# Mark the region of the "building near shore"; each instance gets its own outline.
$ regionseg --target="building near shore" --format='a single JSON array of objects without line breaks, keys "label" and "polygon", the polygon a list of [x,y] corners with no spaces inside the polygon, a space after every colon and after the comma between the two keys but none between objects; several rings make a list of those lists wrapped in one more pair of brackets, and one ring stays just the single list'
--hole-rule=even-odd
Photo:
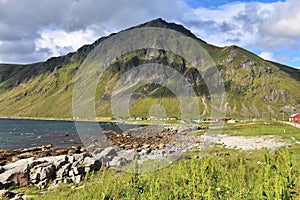
[{"label": "building near shore", "polygon": [[291,122],[295,122],[299,123],[300,121],[300,114],[298,113],[296,114],[294,114],[289,117],[289,121]]}]

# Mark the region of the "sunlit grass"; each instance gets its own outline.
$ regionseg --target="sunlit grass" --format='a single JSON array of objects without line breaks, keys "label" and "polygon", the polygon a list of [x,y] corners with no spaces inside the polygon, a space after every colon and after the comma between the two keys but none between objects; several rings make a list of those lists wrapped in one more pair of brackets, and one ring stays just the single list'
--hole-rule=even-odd
[{"label": "sunlit grass", "polygon": [[39,195],[36,199],[135,199],[290,199],[297,196],[300,184],[298,179],[299,171],[295,168],[289,152],[284,150],[274,154],[270,153],[266,150],[249,153],[244,152],[234,153],[234,149],[228,156],[217,156],[213,154],[201,159],[193,159],[186,161],[177,162],[172,165],[165,168],[163,170],[140,175],[136,173],[120,173],[111,169],[104,169],[88,177],[88,181],[80,184],[85,186],[80,189],[70,189],[72,185],[62,185],[59,189],[47,191],[45,195]]}]

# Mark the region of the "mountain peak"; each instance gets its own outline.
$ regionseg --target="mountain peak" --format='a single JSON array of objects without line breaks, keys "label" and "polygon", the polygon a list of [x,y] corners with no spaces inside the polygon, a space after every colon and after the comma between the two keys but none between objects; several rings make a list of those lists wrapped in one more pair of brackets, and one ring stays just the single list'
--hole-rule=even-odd
[{"label": "mountain peak", "polygon": [[131,27],[133,28],[150,27],[166,28],[174,30],[179,32],[185,35],[196,39],[199,40],[190,30],[186,29],[183,25],[174,23],[172,22],[170,23],[161,18],[157,18],[157,19],[152,20],[148,22],[146,22],[137,26]]},{"label": "mountain peak", "polygon": [[[130,28],[120,31],[121,32],[134,29],[136,28],[151,27],[164,28],[174,30],[179,32],[187,36],[195,39],[204,43],[206,43],[205,41],[198,38],[189,30],[184,27],[183,25],[174,23],[172,22],[168,22],[161,18],[157,18],[152,20]],[[105,39],[109,38],[110,36],[118,34],[119,33],[113,33],[108,36],[102,37],[97,40],[92,44],[88,45],[84,45],[84,46],[78,49],[78,52],[88,52],[95,47],[102,41]]]},{"label": "mountain peak", "polygon": [[152,20],[144,23],[139,26],[157,27],[168,26],[169,24],[171,24],[161,18],[157,18],[157,19]]}]

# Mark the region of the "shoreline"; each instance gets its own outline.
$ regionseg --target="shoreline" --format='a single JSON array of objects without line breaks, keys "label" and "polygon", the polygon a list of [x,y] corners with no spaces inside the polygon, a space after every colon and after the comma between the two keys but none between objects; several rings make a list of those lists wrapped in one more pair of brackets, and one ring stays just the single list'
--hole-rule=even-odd
[{"label": "shoreline", "polygon": [[14,117],[0,116],[0,119],[5,119],[3,120],[7,119],[20,120],[35,120],[39,121],[37,120],[44,121],[70,121],[70,122],[74,121],[73,119],[69,118],[47,118],[39,117],[41,118],[37,117]]},{"label": "shoreline", "polygon": [[[89,122],[108,123],[118,124],[139,125],[146,126],[150,125],[154,126],[161,125],[180,125],[180,123],[173,123],[175,124],[169,123],[155,124],[151,123],[147,123],[136,121],[121,121],[105,119],[106,120],[102,119],[88,120],[89,119],[81,120],[75,120],[71,118],[53,118],[35,117],[12,117],[0,116],[0,121],[1,119],[6,120],[10,119],[15,120],[26,120],[45,121],[57,121],[74,122]],[[108,117],[104,117],[102,118],[106,118]]]},{"label": "shoreline", "polygon": [[[59,148],[66,148],[79,144],[77,142],[82,143],[80,135],[78,139],[78,133],[75,122],[78,122],[86,124],[84,126],[88,127],[90,123],[99,123],[99,125],[104,127],[108,126],[107,130],[114,129],[118,130],[117,126],[125,126],[133,130],[137,128],[146,127],[154,127],[152,128],[159,127],[157,124],[153,124],[139,123],[131,122],[109,121],[91,121],[86,120],[82,121],[75,121],[68,119],[41,118],[23,117],[0,117],[0,119],[4,125],[7,124],[14,123],[18,124],[23,123],[27,123],[42,124],[47,123],[47,126],[55,126],[56,123],[62,123],[60,126],[70,125],[75,128],[74,131],[69,132],[65,133],[60,127],[58,133],[57,130],[51,140],[47,141],[44,139],[41,140],[41,138],[47,138],[42,134],[37,134],[35,141],[36,141],[36,145],[32,146],[29,142],[27,145],[17,145],[8,143],[4,145],[0,145],[1,146],[0,150],[16,150],[24,148],[30,148],[35,147],[40,145],[45,145],[49,143],[53,144],[54,147]],[[60,138],[65,141],[63,143],[57,142],[58,140],[54,138]],[[24,137],[18,135],[18,137]],[[3,132],[5,137],[6,134]],[[61,129],[61,134],[59,131]]]}]

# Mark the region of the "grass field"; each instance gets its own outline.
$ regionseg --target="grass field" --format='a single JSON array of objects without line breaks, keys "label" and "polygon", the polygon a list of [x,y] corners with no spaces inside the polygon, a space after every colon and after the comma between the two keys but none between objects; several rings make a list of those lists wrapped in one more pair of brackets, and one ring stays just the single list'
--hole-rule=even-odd
[{"label": "grass field", "polygon": [[222,133],[225,134],[237,136],[241,135],[244,136],[254,136],[271,135],[275,135],[280,136],[284,139],[290,140],[291,138],[292,137],[300,141],[300,129],[289,125],[287,125],[277,121],[258,121],[256,122],[248,122],[236,124],[225,124],[223,127]]},{"label": "grass field", "polygon": [[[267,149],[259,150],[244,151],[235,149],[227,149],[217,146],[204,158],[178,161],[159,171],[143,174],[133,171],[133,173],[122,173],[112,169],[103,168],[98,172],[87,175],[85,181],[77,185],[73,184],[62,184],[59,188],[50,190],[40,191],[32,187],[22,189],[25,193],[33,195],[34,199],[134,199],[300,199],[300,181],[299,177],[300,173],[300,144],[294,144],[289,148],[271,151]],[[251,122],[229,125],[224,125],[223,134],[236,135],[253,136],[260,135],[278,135],[289,141],[292,136],[297,140],[300,139],[300,129],[287,125],[276,122]],[[198,152],[190,152],[191,157]]]}]

